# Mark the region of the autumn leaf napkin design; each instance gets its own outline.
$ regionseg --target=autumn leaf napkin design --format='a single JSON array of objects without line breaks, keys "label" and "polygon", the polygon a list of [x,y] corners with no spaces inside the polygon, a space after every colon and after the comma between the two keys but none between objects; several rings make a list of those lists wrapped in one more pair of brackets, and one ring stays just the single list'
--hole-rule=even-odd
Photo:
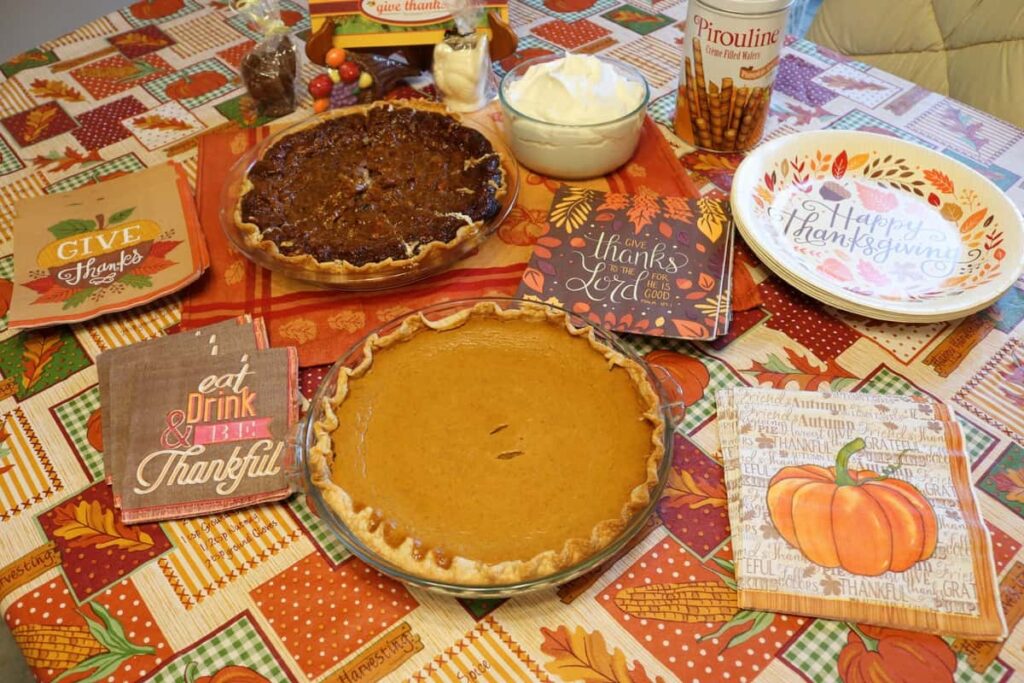
[{"label": "autumn leaf napkin design", "polygon": [[991,544],[974,492],[961,429],[949,407],[926,397],[742,388],[717,391],[718,419],[740,608],[796,614],[983,640],[1001,639],[1007,632],[997,587]]},{"label": "autumn leaf napkin design", "polygon": [[25,200],[18,203],[14,234],[15,273],[9,326],[26,328],[76,322],[143,304],[180,289],[198,278],[208,265],[208,254],[183,169],[171,163],[69,192]]},{"label": "autumn leaf napkin design", "polygon": [[711,198],[692,199],[657,195],[643,189],[636,195],[605,193],[585,188],[564,185],[554,195],[544,234],[538,237],[519,289],[519,296],[555,304],[608,329],[646,335],[708,340],[726,333],[730,320],[733,227],[726,202]]}]

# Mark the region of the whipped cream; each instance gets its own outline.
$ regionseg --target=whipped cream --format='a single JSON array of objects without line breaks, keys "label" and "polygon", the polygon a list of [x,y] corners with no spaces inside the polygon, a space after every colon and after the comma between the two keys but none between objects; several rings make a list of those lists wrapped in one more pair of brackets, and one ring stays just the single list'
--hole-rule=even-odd
[{"label": "whipped cream", "polygon": [[550,123],[574,125],[585,125],[609,122],[632,113],[640,106],[645,94],[644,85],[626,77],[611,64],[591,55],[568,54],[563,58],[534,65],[518,80],[510,84],[506,93],[508,103],[522,114]]},{"label": "whipped cream", "polygon": [[504,126],[511,150],[519,162],[538,173],[557,178],[578,179],[600,176],[610,172],[627,162],[635,152],[646,114],[643,104],[648,92],[643,76],[633,68],[609,58],[570,54],[564,57],[545,58],[527,66],[524,73],[517,73],[518,67],[507,74],[502,84]]}]

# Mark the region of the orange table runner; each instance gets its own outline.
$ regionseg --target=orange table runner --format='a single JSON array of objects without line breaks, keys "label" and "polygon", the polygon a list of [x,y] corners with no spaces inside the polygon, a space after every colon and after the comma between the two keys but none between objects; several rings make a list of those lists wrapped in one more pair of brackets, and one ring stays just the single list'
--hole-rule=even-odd
[{"label": "orange table runner", "polygon": [[[468,297],[514,295],[536,238],[546,229],[546,215],[555,190],[561,183],[520,168],[520,192],[516,205],[491,239],[453,268],[425,280],[402,288],[369,293],[346,293],[294,280],[257,266],[232,248],[221,228],[219,213],[223,180],[231,166],[246,151],[273,132],[268,127],[207,134],[200,142],[197,186],[200,218],[209,242],[211,266],[204,279],[185,295],[182,307],[182,327],[193,328],[245,313],[264,317],[272,345],[296,345],[302,366],[329,364],[366,333],[395,316],[432,303]],[[663,195],[699,197],[695,187],[655,124],[647,119],[637,153],[627,165],[608,177],[580,183],[596,189],[630,193],[647,191]],[[476,119],[496,132],[502,114],[493,107],[476,115]]]}]

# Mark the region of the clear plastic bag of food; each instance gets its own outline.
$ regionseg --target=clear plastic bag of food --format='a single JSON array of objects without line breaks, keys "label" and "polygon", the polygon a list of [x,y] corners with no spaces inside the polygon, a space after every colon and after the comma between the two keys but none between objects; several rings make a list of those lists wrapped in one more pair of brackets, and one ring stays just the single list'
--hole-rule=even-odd
[{"label": "clear plastic bag of food", "polygon": [[244,57],[241,63],[241,76],[249,94],[256,103],[258,113],[263,116],[281,117],[295,110],[299,75],[299,55],[294,43],[288,35],[288,28],[281,19],[278,0],[232,0],[231,7],[246,18],[263,36],[249,54]]}]

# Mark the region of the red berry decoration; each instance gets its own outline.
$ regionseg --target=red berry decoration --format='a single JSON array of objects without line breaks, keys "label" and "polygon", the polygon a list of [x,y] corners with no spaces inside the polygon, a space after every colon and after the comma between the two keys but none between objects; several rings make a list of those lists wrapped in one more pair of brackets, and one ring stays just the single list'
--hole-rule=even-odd
[{"label": "red berry decoration", "polygon": [[354,82],[359,78],[360,72],[359,66],[355,62],[347,61],[338,66],[339,73],[343,82],[350,83]]},{"label": "red berry decoration", "polygon": [[327,74],[319,74],[310,81],[308,85],[308,90],[311,96],[315,99],[321,99],[329,97],[333,84],[330,78]]},{"label": "red berry decoration", "polygon": [[346,61],[346,53],[344,49],[340,48],[332,48],[326,53],[325,60],[326,65],[330,67],[337,68]]}]

